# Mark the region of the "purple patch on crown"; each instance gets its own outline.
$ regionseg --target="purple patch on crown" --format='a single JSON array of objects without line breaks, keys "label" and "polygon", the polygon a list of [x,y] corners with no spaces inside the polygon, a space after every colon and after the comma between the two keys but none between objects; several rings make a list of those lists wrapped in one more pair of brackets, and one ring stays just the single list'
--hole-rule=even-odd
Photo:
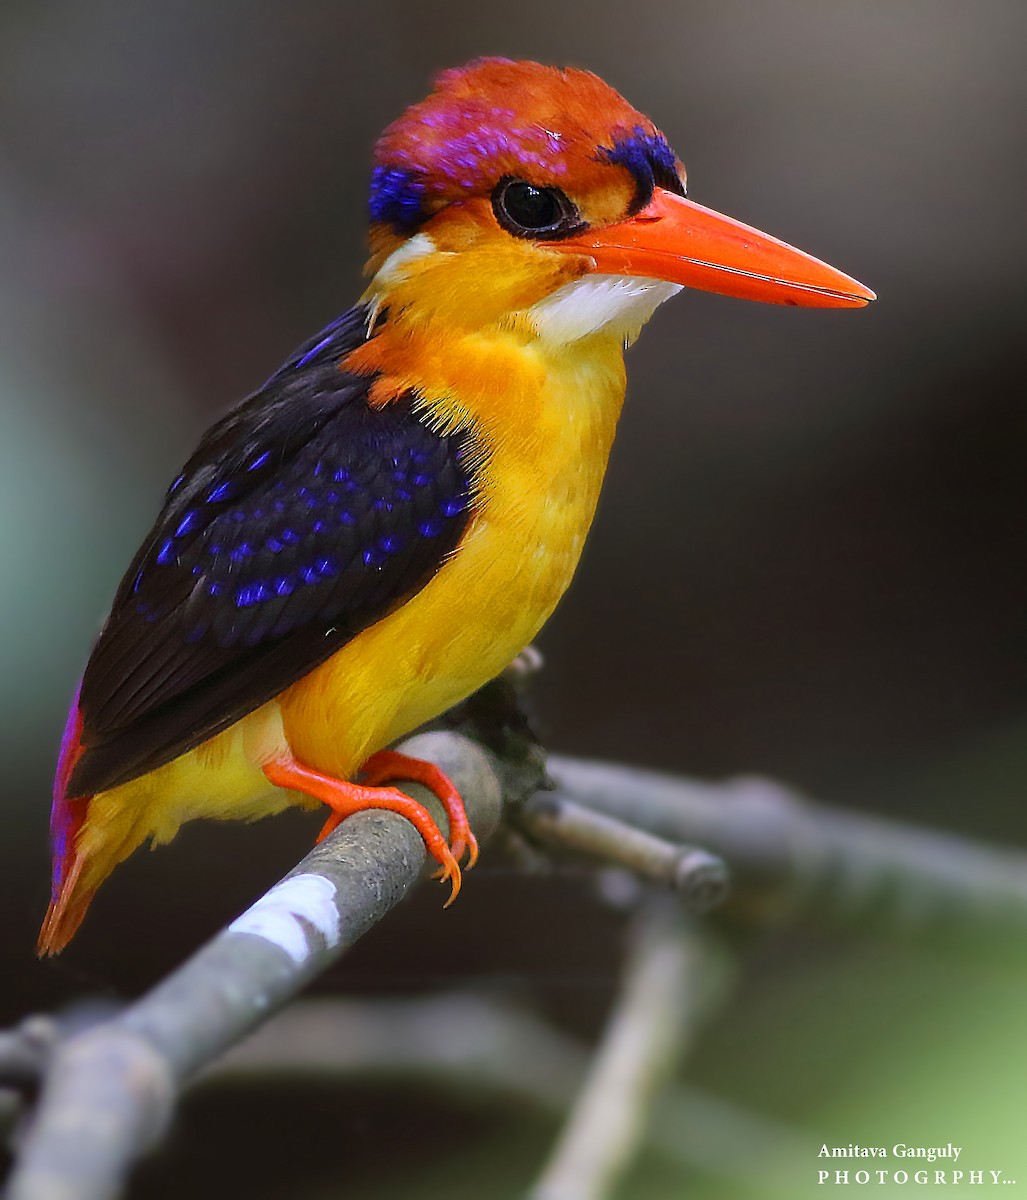
[{"label": "purple patch on crown", "polygon": [[515,125],[515,112],[502,107],[470,106],[449,111],[429,111],[404,124],[400,136],[386,137],[387,147],[382,152],[387,161],[375,166],[371,181],[370,210],[372,222],[387,223],[399,232],[410,232],[426,220],[425,195],[452,196],[453,191],[475,192],[488,190],[503,174],[518,173],[531,180],[541,171],[562,176],[567,170],[561,137],[538,125]]}]

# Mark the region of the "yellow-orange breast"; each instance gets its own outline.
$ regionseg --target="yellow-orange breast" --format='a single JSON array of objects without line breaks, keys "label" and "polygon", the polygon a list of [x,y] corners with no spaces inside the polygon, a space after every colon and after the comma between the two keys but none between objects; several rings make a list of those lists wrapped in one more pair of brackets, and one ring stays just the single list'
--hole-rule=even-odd
[{"label": "yellow-orange breast", "polygon": [[453,425],[470,420],[485,454],[479,472],[479,493],[468,529],[457,550],[420,592],[395,612],[362,633],[278,699],[285,735],[294,754],[307,764],[337,775],[349,776],[368,755],[460,700],[502,670],[544,624],[572,579],[594,513],[624,393],[623,355],[619,343],[605,338],[555,350],[536,340],[510,333],[464,337],[458,352],[428,358],[409,340],[404,347],[411,366],[409,378],[403,373],[403,354],[392,348],[388,362],[397,388],[415,386],[435,420]]}]

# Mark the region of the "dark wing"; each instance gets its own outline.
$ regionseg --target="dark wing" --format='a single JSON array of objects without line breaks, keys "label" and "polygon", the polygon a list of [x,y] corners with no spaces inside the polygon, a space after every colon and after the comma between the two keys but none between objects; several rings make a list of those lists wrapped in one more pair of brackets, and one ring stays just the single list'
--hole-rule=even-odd
[{"label": "dark wing", "polygon": [[344,373],[338,359],[364,339],[366,311],[355,308],[306,345],[256,393],[210,429],[169,491],[159,518],[127,572],[86,669],[80,695],[84,751],[69,782],[69,795],[92,794],[137,777],[201,743],[279,693],[422,587],[455,547],[467,523],[472,489],[467,433],[435,433],[421,418],[409,396],[374,410],[366,401],[372,378]]}]

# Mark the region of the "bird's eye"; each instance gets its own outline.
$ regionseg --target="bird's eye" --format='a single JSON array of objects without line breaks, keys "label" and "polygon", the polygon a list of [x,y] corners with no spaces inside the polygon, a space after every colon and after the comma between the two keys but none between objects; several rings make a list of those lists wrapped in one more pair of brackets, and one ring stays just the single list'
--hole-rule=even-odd
[{"label": "bird's eye", "polygon": [[519,179],[507,177],[499,182],[492,195],[493,210],[501,226],[514,236],[547,239],[567,236],[581,228],[581,219],[573,204],[561,189],[554,187],[540,187]]}]

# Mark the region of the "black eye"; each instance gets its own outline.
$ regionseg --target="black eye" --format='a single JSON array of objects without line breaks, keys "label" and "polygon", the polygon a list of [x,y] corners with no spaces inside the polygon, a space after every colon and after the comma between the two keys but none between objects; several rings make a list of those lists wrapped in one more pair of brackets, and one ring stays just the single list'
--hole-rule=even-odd
[{"label": "black eye", "polygon": [[539,187],[522,180],[507,177],[500,181],[492,195],[493,210],[501,226],[514,236],[548,239],[566,236],[582,227],[582,222],[573,204],[561,189],[553,187]]}]

